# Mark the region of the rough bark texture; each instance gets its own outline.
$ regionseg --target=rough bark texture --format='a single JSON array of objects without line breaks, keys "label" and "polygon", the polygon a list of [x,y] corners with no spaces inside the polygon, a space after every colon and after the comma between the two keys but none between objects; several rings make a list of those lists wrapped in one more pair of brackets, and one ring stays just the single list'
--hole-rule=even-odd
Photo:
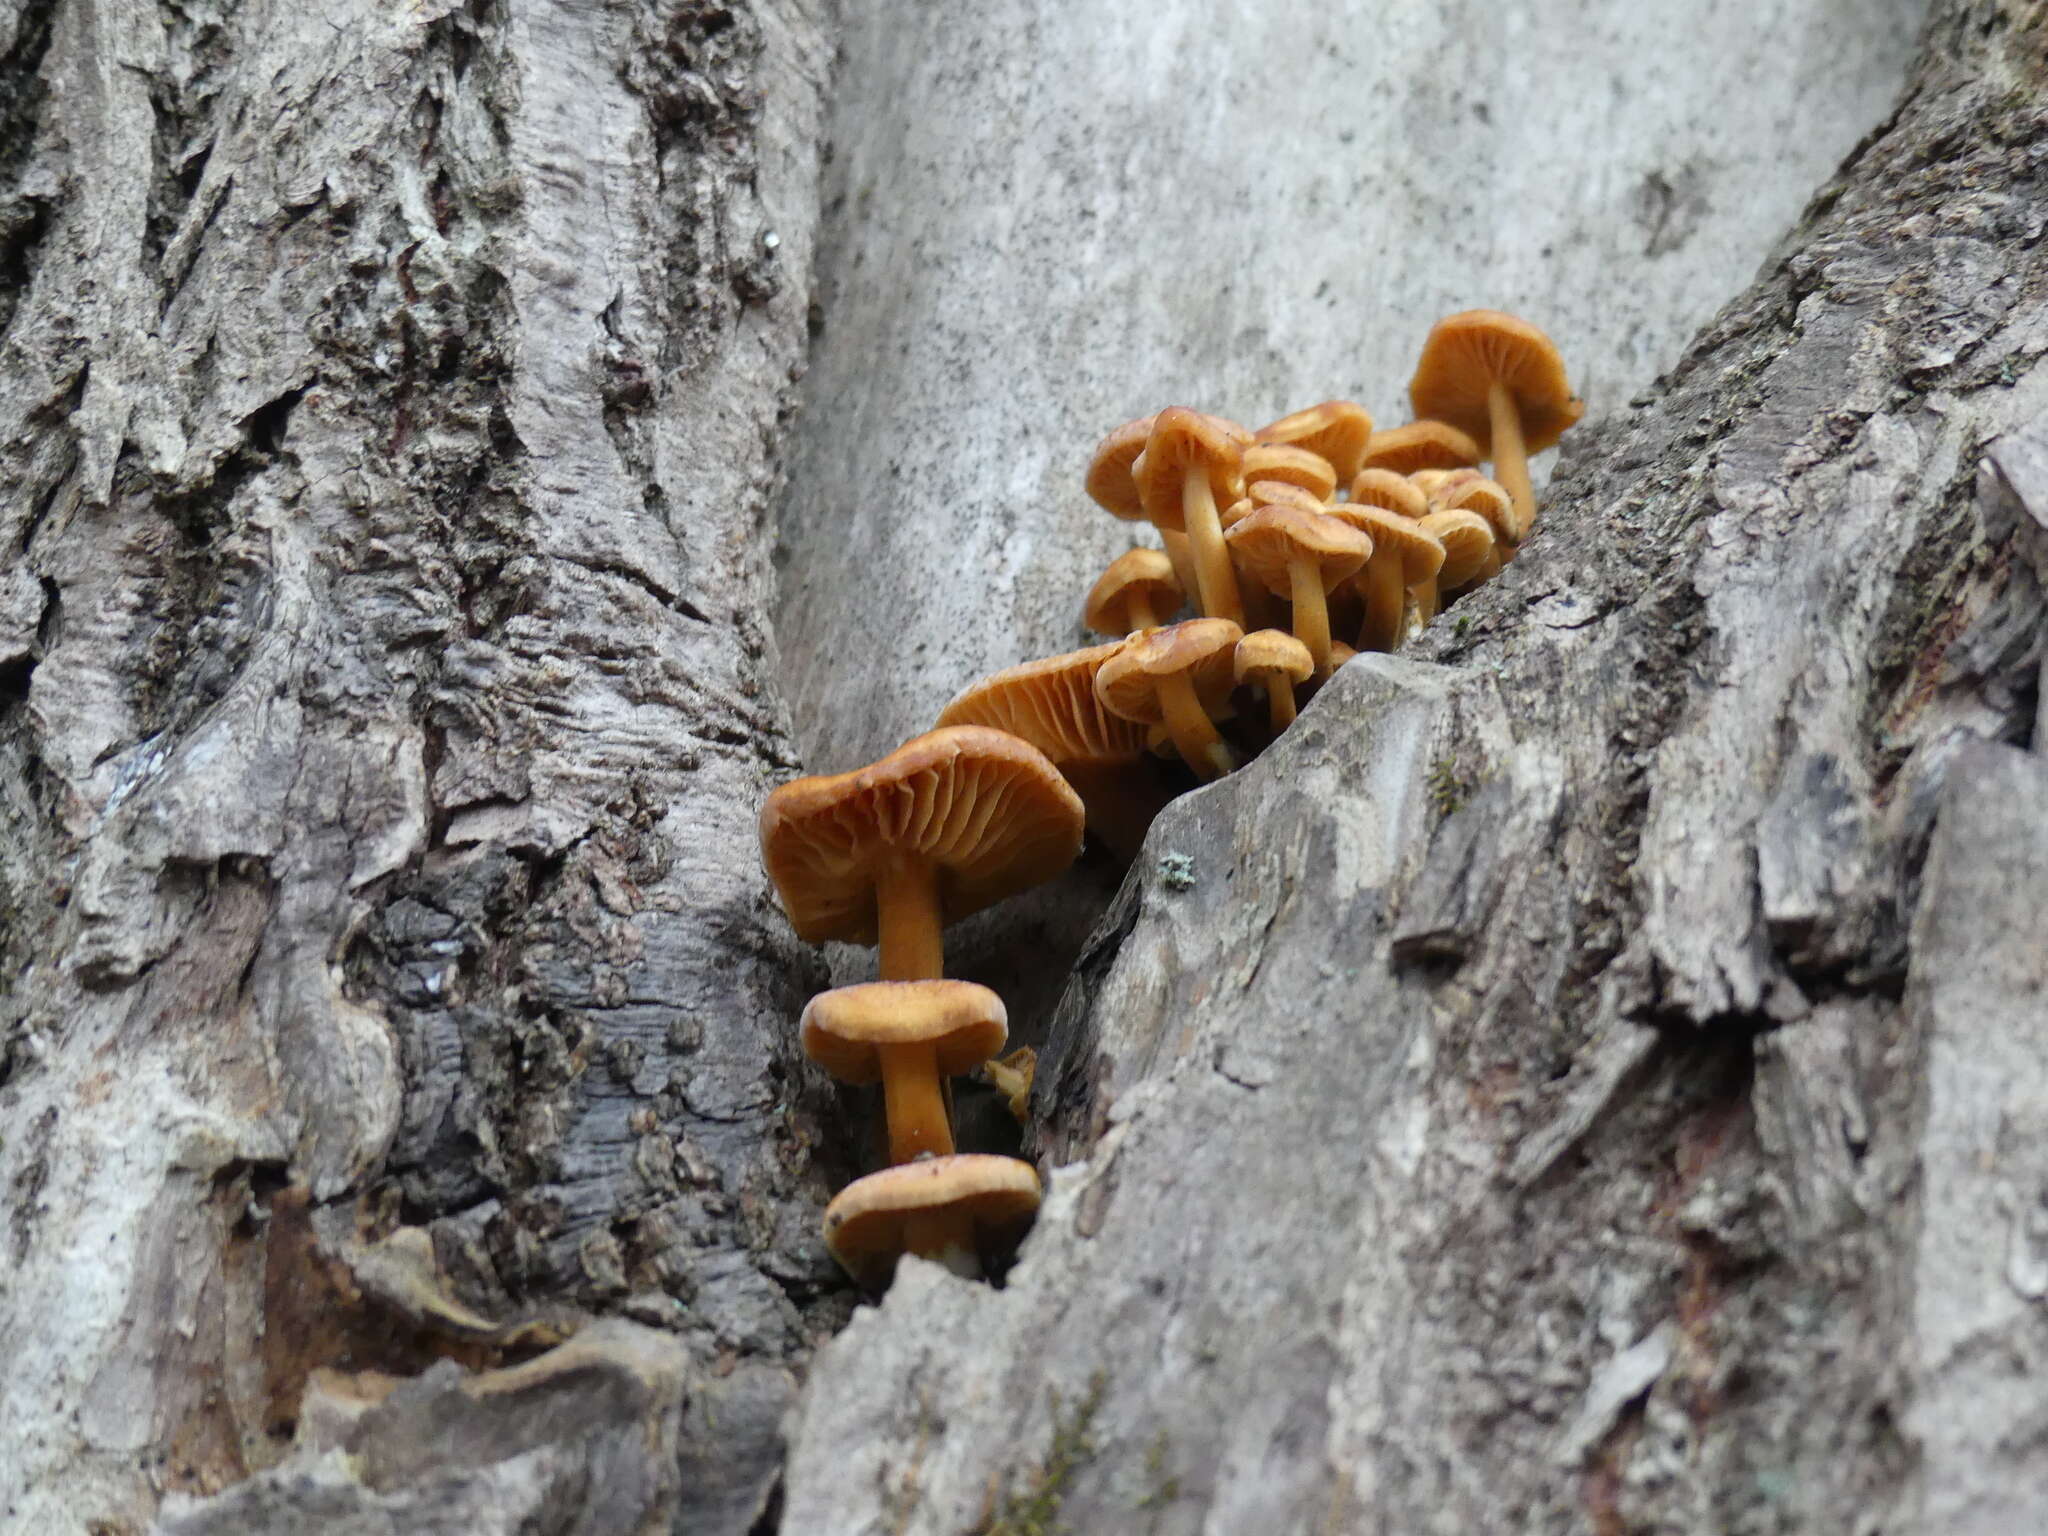
[{"label": "rough bark texture", "polygon": [[[753,807],[791,763],[763,623],[771,447],[801,362],[827,34],[811,0],[250,5],[29,0],[0,23],[0,953],[7,979],[0,1184],[7,1192],[0,1473],[8,1529],[139,1531],[165,1498],[206,1495],[305,1447],[297,1463],[209,1512],[180,1503],[174,1530],[282,1529],[290,1511],[346,1529],[747,1530],[770,1495],[793,1362],[840,1305],[813,1215],[821,1188],[786,1027],[819,972],[773,911],[751,844]],[[542,1364],[517,1365],[598,1309],[637,1318]],[[379,1400],[441,1356],[501,1372],[458,1385],[441,1368]]]},{"label": "rough bark texture", "polygon": [[1755,287],[1715,317],[1672,373],[1568,454],[1542,531],[1499,583],[1445,617],[1412,655],[1354,662],[1259,764],[1170,808],[1064,998],[1035,1105],[1052,1197],[1005,1290],[965,1286],[916,1261],[817,1358],[793,1440],[785,1529],[845,1532],[1200,1531],[2022,1531],[2042,1526],[2048,1097],[2040,1002],[2048,981],[2048,765],[2036,750],[2048,567],[2048,154],[2048,24],[2037,5],[1939,6],[1910,95],[1817,199]]}]

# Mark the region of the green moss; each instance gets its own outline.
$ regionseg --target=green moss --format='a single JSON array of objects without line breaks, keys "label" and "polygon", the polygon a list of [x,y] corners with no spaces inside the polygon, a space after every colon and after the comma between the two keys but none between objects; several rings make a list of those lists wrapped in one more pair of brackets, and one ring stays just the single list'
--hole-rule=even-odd
[{"label": "green moss", "polygon": [[1454,814],[1466,804],[1476,786],[1472,778],[1459,771],[1455,758],[1447,756],[1436,759],[1430,770],[1426,782],[1432,802],[1440,817],[1447,818]]},{"label": "green moss", "polygon": [[1053,1434],[1046,1455],[1020,1478],[1012,1475],[997,1507],[969,1536],[1059,1536],[1069,1530],[1059,1513],[1074,1476],[1091,1462],[1098,1448],[1092,1436],[1092,1426],[1106,1388],[1107,1374],[1098,1370],[1091,1378],[1087,1395],[1064,1414],[1057,1389],[1048,1390]]}]

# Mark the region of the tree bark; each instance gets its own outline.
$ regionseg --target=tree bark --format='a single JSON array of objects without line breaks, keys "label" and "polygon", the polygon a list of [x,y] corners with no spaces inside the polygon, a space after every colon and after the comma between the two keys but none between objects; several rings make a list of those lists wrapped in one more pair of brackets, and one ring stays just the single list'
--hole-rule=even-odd
[{"label": "tree bark", "polygon": [[[774,911],[751,844],[754,807],[793,763],[765,622],[771,448],[803,356],[826,19],[808,0],[184,7],[115,0],[30,0],[0,22],[0,530],[0,951],[8,980],[0,1174],[8,1205],[0,1438],[8,1529],[139,1531],[171,1497],[170,1529],[747,1530],[769,1499],[794,1362],[845,1307],[814,1222],[827,1183],[787,1026],[820,973]],[[300,1458],[202,1511],[188,1503],[278,1463],[297,1440]],[[526,1363],[601,1311],[628,1318]]]},{"label": "tree bark", "polygon": [[2038,752],[2048,535],[2048,266],[2042,260],[2048,23],[2038,5],[1938,5],[1906,100],[1821,193],[1753,288],[1725,307],[1654,390],[1567,450],[1540,533],[1499,582],[1447,613],[1410,655],[1356,660],[1255,766],[1173,805],[1085,954],[1056,1019],[1034,1107],[1050,1198],[1005,1290],[967,1288],[916,1261],[815,1360],[788,1466],[789,1531],[2021,1531],[2048,1521],[2039,1454],[2048,1054],[2039,1033],[2048,969],[2048,766]]}]

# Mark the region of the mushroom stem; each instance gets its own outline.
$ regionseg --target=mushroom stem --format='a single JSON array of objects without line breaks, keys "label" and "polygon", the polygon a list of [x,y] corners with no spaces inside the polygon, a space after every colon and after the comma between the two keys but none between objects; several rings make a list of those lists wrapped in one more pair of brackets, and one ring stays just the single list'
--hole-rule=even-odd
[{"label": "mushroom stem", "polygon": [[913,854],[900,853],[884,861],[877,875],[880,979],[893,981],[939,979],[943,974],[943,940],[936,865]]},{"label": "mushroom stem", "polygon": [[1176,578],[1185,594],[1197,592],[1196,570],[1188,536],[1184,531],[1159,529],[1162,546],[1174,570]]},{"label": "mushroom stem", "polygon": [[1275,673],[1267,677],[1264,684],[1269,703],[1269,716],[1272,733],[1277,736],[1293,723],[1297,714],[1292,683],[1282,674]]},{"label": "mushroom stem", "polygon": [[1439,582],[1434,575],[1412,586],[1409,591],[1416,601],[1419,625],[1425,626],[1433,620],[1440,608],[1440,597]]},{"label": "mushroom stem", "polygon": [[1184,674],[1176,673],[1159,678],[1158,692],[1165,723],[1176,747],[1190,768],[1205,781],[1230,773],[1235,765],[1229,750],[1200,702],[1192,680]]},{"label": "mushroom stem", "polygon": [[905,1216],[903,1228],[905,1245],[909,1252],[938,1263],[954,1274],[969,1280],[981,1279],[983,1272],[971,1217],[956,1204],[934,1210],[915,1212]]},{"label": "mushroom stem", "polygon": [[1127,611],[1130,628],[1135,631],[1158,627],[1160,622],[1148,596],[1140,590],[1129,594]]},{"label": "mushroom stem", "polygon": [[1196,570],[1199,604],[1204,616],[1222,618],[1243,625],[1244,615],[1233,570],[1223,538],[1220,520],[1206,471],[1199,466],[1190,466],[1183,472],[1183,517]]},{"label": "mushroom stem", "polygon": [[882,1045],[877,1048],[884,1090],[890,1161],[893,1165],[909,1162],[924,1154],[947,1156],[955,1150],[934,1047],[929,1041],[897,1045]]},{"label": "mushroom stem", "polygon": [[1534,519],[1533,491],[1528,471],[1523,431],[1516,403],[1504,384],[1496,379],[1490,386],[1488,398],[1491,434],[1491,450],[1496,480],[1509,494],[1513,507],[1518,541],[1526,537]]},{"label": "mushroom stem", "polygon": [[1361,582],[1365,603],[1365,616],[1358,640],[1359,650],[1391,652],[1398,648],[1403,628],[1406,594],[1402,579],[1402,560],[1397,552],[1385,556],[1375,555],[1366,565]]},{"label": "mushroom stem", "polygon": [[1309,651],[1314,665],[1314,677],[1319,680],[1330,671],[1331,636],[1329,624],[1327,596],[1317,564],[1313,559],[1294,559],[1289,562],[1290,596],[1292,607],[1291,631]]}]

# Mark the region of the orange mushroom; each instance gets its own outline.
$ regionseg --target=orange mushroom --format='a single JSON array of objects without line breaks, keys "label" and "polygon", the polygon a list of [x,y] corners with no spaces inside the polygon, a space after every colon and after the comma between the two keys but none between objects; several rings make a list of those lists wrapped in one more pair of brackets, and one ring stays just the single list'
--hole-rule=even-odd
[{"label": "orange mushroom", "polygon": [[1096,696],[1111,714],[1146,725],[1163,724],[1187,765],[1204,780],[1231,772],[1235,761],[1214,725],[1234,685],[1233,652],[1243,632],[1235,622],[1207,617],[1133,635],[1098,671],[1095,683]]},{"label": "orange mushroom", "polygon": [[1231,553],[1245,564],[1248,573],[1268,590],[1288,595],[1292,606],[1291,630],[1311,652],[1317,677],[1328,674],[1330,634],[1327,593],[1360,569],[1372,554],[1372,538],[1343,522],[1293,506],[1273,505],[1259,509],[1236,523],[1228,534]]},{"label": "orange mushroom", "polygon": [[1469,433],[1493,462],[1496,478],[1507,490],[1515,511],[1514,543],[1525,538],[1534,520],[1533,494],[1527,468],[1527,455],[1545,450],[1582,416],[1583,404],[1570,391],[1560,355],[1548,336],[1532,323],[1502,312],[1482,309],[1463,312],[1442,319],[1431,329],[1409,389],[1415,413],[1449,423]]},{"label": "orange mushroom", "polygon": [[1241,623],[1243,614],[1218,515],[1219,506],[1228,505],[1242,493],[1242,454],[1250,435],[1234,423],[1175,406],[1157,414],[1144,451],[1131,468],[1147,517],[1163,530],[1181,530],[1188,535],[1195,571],[1198,603],[1204,615]]},{"label": "orange mushroom", "polygon": [[992,990],[964,980],[931,979],[866,983],[834,989],[810,999],[800,1020],[804,1054],[837,1080],[857,1084],[883,1082],[891,1162],[904,1163],[925,1155],[947,1156],[955,1150],[942,1080],[980,1066],[1001,1050],[1007,1039],[1007,1012],[1000,998]]},{"label": "orange mushroom", "polygon": [[1405,626],[1408,588],[1435,577],[1445,558],[1442,545],[1418,520],[1379,506],[1352,503],[1333,507],[1328,514],[1353,526],[1369,537],[1373,552],[1356,582],[1364,600],[1365,614],[1359,633],[1358,649],[1391,652],[1401,643]]},{"label": "orange mushroom", "polygon": [[1420,420],[1373,434],[1361,462],[1361,469],[1380,468],[1407,475],[1428,469],[1453,469],[1475,465],[1484,457],[1482,448],[1468,433],[1440,421]]},{"label": "orange mushroom", "polygon": [[1373,432],[1372,417],[1360,406],[1348,400],[1333,400],[1292,413],[1258,430],[1255,436],[1260,444],[1284,444],[1311,451],[1331,464],[1338,484],[1350,480],[1356,473]]},{"label": "orange mushroom", "polygon": [[1262,690],[1267,697],[1270,729],[1276,737],[1296,719],[1295,687],[1308,681],[1314,673],[1314,660],[1307,646],[1286,631],[1268,628],[1245,635],[1234,651],[1234,673],[1237,684]]},{"label": "orange mushroom", "polygon": [[940,1263],[953,1272],[973,1280],[983,1274],[983,1251],[995,1245],[1013,1245],[1036,1213],[1042,1197],[1036,1169],[1018,1159],[980,1154],[958,1154],[897,1165],[853,1182],[828,1204],[824,1219],[824,1240],[835,1259],[860,1283],[878,1289],[887,1282],[900,1256],[907,1251]]},{"label": "orange mushroom", "polygon": [[1182,606],[1185,594],[1168,557],[1160,551],[1137,547],[1116,558],[1097,580],[1084,601],[1083,620],[1086,627],[1098,633],[1120,637],[1136,629],[1153,628],[1166,621]]}]

